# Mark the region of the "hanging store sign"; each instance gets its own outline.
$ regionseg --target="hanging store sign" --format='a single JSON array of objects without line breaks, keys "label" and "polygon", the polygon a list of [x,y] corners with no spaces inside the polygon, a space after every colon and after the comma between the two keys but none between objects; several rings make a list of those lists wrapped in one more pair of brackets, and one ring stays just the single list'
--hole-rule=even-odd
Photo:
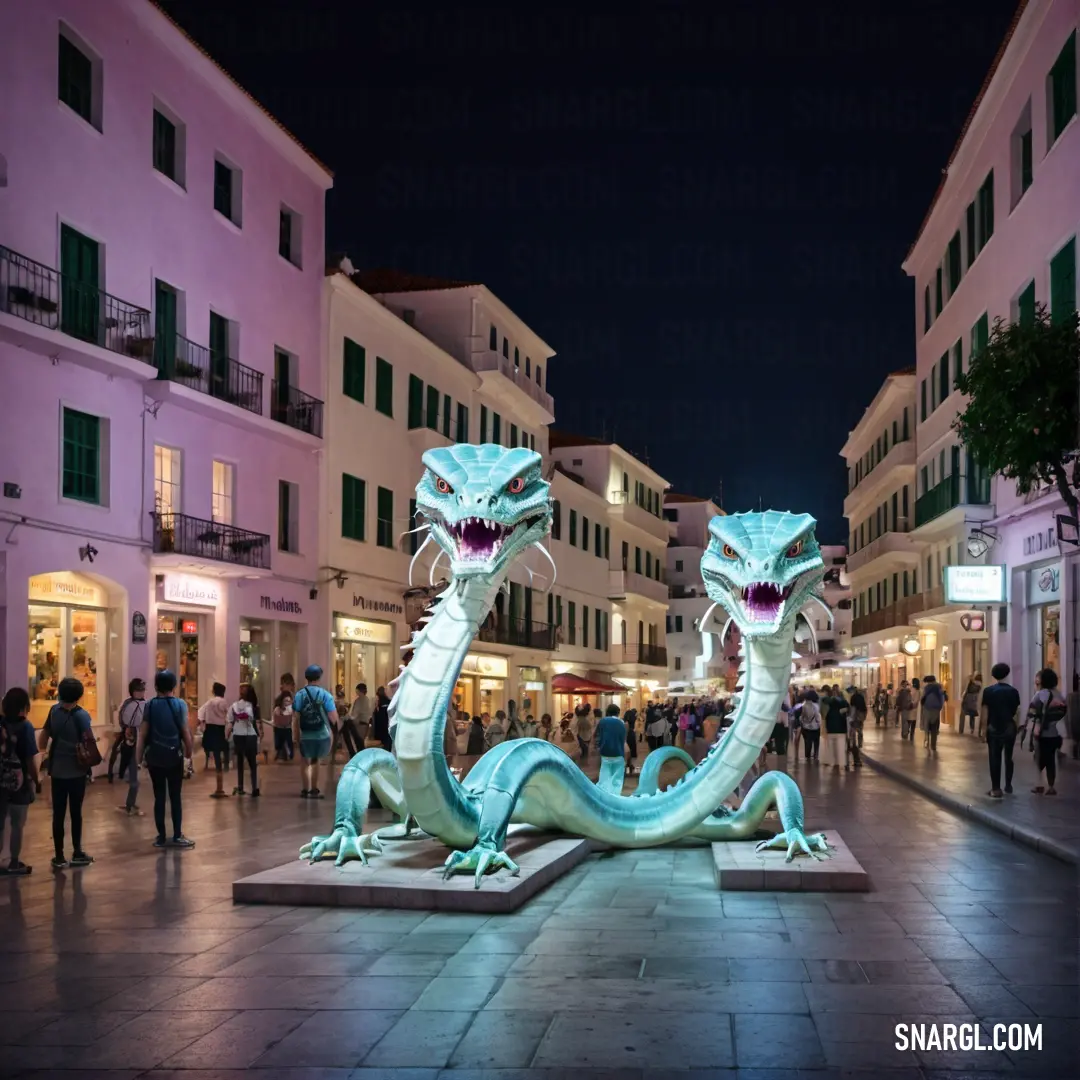
[{"label": "hanging store sign", "polygon": [[162,595],[164,602],[178,604],[193,604],[201,606],[217,607],[221,601],[221,583],[216,579],[187,574],[165,574],[163,578],[163,590]]},{"label": "hanging store sign", "polygon": [[1038,606],[1059,601],[1061,594],[1061,562],[1053,565],[1030,570],[1028,576],[1028,606]]},{"label": "hanging store sign", "polygon": [[467,654],[460,670],[462,674],[473,674],[505,680],[508,676],[509,670],[507,658],[503,657],[484,654]]},{"label": "hanging store sign", "polygon": [[1005,567],[1000,565],[978,566],[961,566],[951,565],[944,568],[944,591],[946,603],[968,604],[999,604],[1005,602]]},{"label": "hanging store sign", "polygon": [[976,611],[962,613],[959,620],[962,629],[967,632],[984,632],[986,628],[986,618],[984,613]]},{"label": "hanging store sign", "polygon": [[94,582],[80,575],[69,572],[57,572],[29,578],[28,600],[33,601],[81,604],[97,607],[107,607],[105,591]]}]

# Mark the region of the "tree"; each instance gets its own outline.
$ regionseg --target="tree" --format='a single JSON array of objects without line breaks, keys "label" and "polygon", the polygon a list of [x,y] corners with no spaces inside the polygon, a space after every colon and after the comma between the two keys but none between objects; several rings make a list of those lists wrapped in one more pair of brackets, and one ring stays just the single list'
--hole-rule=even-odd
[{"label": "tree", "polygon": [[1022,324],[996,320],[986,345],[971,357],[968,371],[957,376],[957,387],[967,398],[966,406],[952,424],[974,459],[991,472],[998,472],[1017,482],[1018,490],[1024,494],[1042,485],[1055,485],[1075,519],[1078,515],[1077,489],[1080,485],[1080,339],[1076,312],[1052,321],[1043,305],[1037,305],[1033,321]]}]

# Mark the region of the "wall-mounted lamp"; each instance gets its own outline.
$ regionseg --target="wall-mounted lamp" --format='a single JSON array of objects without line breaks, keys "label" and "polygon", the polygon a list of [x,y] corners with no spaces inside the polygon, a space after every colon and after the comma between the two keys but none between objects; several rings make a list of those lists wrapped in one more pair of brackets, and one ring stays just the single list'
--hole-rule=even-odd
[{"label": "wall-mounted lamp", "polygon": [[973,558],[980,558],[985,555],[996,542],[997,534],[988,528],[978,529],[972,531],[966,541],[967,554]]}]

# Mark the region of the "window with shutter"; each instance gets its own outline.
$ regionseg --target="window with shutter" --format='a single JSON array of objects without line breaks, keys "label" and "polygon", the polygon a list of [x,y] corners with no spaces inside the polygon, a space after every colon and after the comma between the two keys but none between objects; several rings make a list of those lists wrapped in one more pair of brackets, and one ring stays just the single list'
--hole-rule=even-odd
[{"label": "window with shutter", "polygon": [[408,383],[408,408],[407,425],[410,430],[418,429],[424,427],[424,382],[414,374],[410,373]]},{"label": "window with shutter", "polygon": [[518,445],[518,428],[516,424],[511,423],[510,428],[510,439],[509,444],[510,448],[516,448]]},{"label": "window with shutter", "polygon": [[589,551],[590,538],[590,525],[589,520],[586,516],[582,516],[582,551],[587,552]]},{"label": "window with shutter", "polygon": [[935,272],[935,316],[940,315],[943,307],[943,271],[940,265]]},{"label": "window with shutter", "polygon": [[62,32],[59,37],[59,70],[58,93],[59,100],[87,122],[97,126],[94,115],[93,84],[93,61],[71,40]]},{"label": "window with shutter", "polygon": [[1064,321],[1076,310],[1077,302],[1076,279],[1076,238],[1072,237],[1052,258],[1050,265],[1051,319],[1055,324]]},{"label": "window with shutter", "polygon": [[342,537],[364,542],[365,536],[366,481],[347,474],[342,475]]},{"label": "window with shutter", "polygon": [[443,395],[443,401],[442,424],[442,433],[444,437],[449,438],[451,434],[452,420],[452,402],[449,395]]},{"label": "window with shutter", "polygon": [[978,253],[977,240],[976,211],[975,201],[967,205],[965,216],[965,222],[967,261],[969,268],[974,261]]},{"label": "window with shutter", "polygon": [[962,342],[958,339],[954,344],[952,352],[952,362],[954,386],[963,372],[963,365]]},{"label": "window with shutter", "polygon": [[409,506],[409,520],[408,524],[409,534],[409,555],[415,555],[419,546],[419,534],[413,530],[418,528],[417,513],[417,503],[415,499],[410,499]]},{"label": "window with shutter", "polygon": [[1073,29],[1050,71],[1048,101],[1050,112],[1050,121],[1051,145],[1056,141],[1077,111],[1076,31]]},{"label": "window with shutter", "polygon": [[978,249],[981,250],[993,235],[994,229],[994,175],[992,169],[987,176],[979,190],[977,198],[978,222]]},{"label": "window with shutter", "polygon": [[377,411],[388,417],[393,417],[393,369],[391,364],[386,360],[380,357],[376,357],[376,407]]},{"label": "window with shutter", "polygon": [[497,350],[498,346],[498,332],[496,327],[493,323],[489,329],[489,348],[493,351]]},{"label": "window with shutter", "polygon": [[594,554],[598,557],[603,557],[603,532],[601,524],[597,523],[594,527]]},{"label": "window with shutter", "polygon": [[497,413],[492,413],[492,434],[491,439],[492,443],[501,445],[501,416]]},{"label": "window with shutter", "polygon": [[924,332],[928,331],[931,327],[933,319],[931,307],[930,292],[930,288],[928,284],[924,290]]},{"label": "window with shutter", "polygon": [[942,356],[939,365],[939,404],[944,403],[950,393],[950,385],[949,374],[950,362],[949,353],[945,352]]},{"label": "window with shutter", "polygon": [[949,292],[950,296],[955,292],[961,280],[962,273],[961,260],[961,235],[958,229],[949,243],[947,256],[949,276]]},{"label": "window with shutter", "polygon": [[1017,299],[1017,322],[1022,326],[1030,326],[1034,324],[1035,316],[1035,284],[1033,279],[1025,288]]},{"label": "window with shutter", "polygon": [[456,442],[469,442],[469,411],[467,406],[459,402],[457,405],[457,419]]},{"label": "window with shutter", "polygon": [[343,392],[346,396],[363,404],[365,398],[366,352],[362,346],[346,336],[344,340],[343,355]]},{"label": "window with shutter", "polygon": [[1029,128],[1019,136],[1019,182],[1021,195],[1029,189],[1033,181],[1033,165],[1032,132]]},{"label": "window with shutter", "polygon": [[921,382],[920,393],[921,397],[920,406],[920,421],[923,422],[927,419],[927,380],[924,378]]},{"label": "window with shutter", "polygon": [[572,547],[577,545],[577,511],[572,508],[569,512],[569,543]]},{"label": "window with shutter", "polygon": [[989,329],[988,324],[988,314],[984,312],[973,326],[971,332],[971,341],[969,353],[969,368],[974,357],[987,345]]},{"label": "window with shutter", "polygon": [[482,445],[487,442],[488,434],[488,410],[486,406],[481,405],[480,410],[480,420],[479,441]]},{"label": "window with shutter", "polygon": [[177,181],[177,127],[162,113],[156,108],[153,112],[153,145],[152,158],[153,168],[173,181]]},{"label": "window with shutter", "polygon": [[101,501],[101,421],[99,417],[71,409],[63,408],[62,497],[99,505]]},{"label": "window with shutter", "polygon": [[582,620],[581,624],[582,634],[582,648],[589,648],[589,609],[587,605],[582,605]]},{"label": "window with shutter", "polygon": [[440,396],[440,392],[434,387],[429,385],[426,389],[426,427],[431,430],[438,431],[438,415]]},{"label": "window with shutter", "polygon": [[384,548],[393,549],[395,545],[394,540],[393,513],[393,491],[379,486],[377,490],[377,545]]}]

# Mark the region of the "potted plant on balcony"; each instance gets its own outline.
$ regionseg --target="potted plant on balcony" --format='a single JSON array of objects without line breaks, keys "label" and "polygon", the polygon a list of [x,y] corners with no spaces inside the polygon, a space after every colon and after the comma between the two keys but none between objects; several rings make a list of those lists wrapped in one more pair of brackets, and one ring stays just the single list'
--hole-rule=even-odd
[{"label": "potted plant on balcony", "polygon": [[126,354],[136,359],[147,360],[152,358],[154,351],[154,337],[125,337],[124,342],[124,350]]}]

